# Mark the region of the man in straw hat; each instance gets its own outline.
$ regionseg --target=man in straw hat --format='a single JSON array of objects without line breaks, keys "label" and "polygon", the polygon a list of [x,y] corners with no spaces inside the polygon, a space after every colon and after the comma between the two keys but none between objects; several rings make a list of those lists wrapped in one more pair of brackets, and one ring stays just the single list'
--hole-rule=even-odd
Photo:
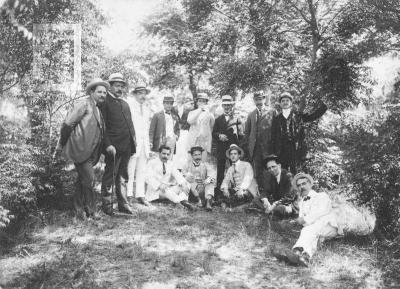
[{"label": "man in straw hat", "polygon": [[226,150],[233,144],[239,145],[239,141],[243,136],[243,129],[241,120],[238,117],[234,116],[234,110],[233,112],[234,102],[232,96],[228,95],[224,95],[222,98],[222,102],[221,104],[225,112],[217,118],[214,125],[213,132],[213,137],[216,142],[217,166],[217,186],[220,187],[224,177],[225,170],[227,166]]},{"label": "man in straw hat", "polygon": [[62,152],[63,156],[68,159],[73,161],[78,174],[77,187],[73,199],[74,208],[79,216],[83,216],[83,209],[87,217],[98,219],[96,211],[96,200],[94,188],[95,178],[93,167],[97,164],[101,154],[101,149],[104,133],[104,122],[97,105],[104,102],[109,84],[99,78],[95,78],[87,85],[86,89],[87,97],[76,102],[73,107],[69,112],[62,125],[60,136],[56,149],[54,157],[56,157]]},{"label": "man in straw hat", "polygon": [[136,153],[131,156],[128,165],[128,175],[129,177],[127,185],[127,197],[133,197],[134,179],[135,181],[135,197],[138,202],[146,206],[152,206],[147,200],[145,194],[145,169],[150,153],[149,129],[151,117],[151,113],[146,104],[146,100],[150,90],[144,85],[139,85],[131,92],[131,96],[127,100],[132,113],[132,119],[136,136]]},{"label": "man in straw hat", "polygon": [[150,147],[153,152],[158,152],[161,145],[166,145],[172,149],[172,154],[170,154],[170,158],[175,153],[176,149],[176,142],[179,137],[180,132],[179,121],[179,117],[173,109],[174,99],[172,96],[165,96],[163,99],[163,104],[164,108],[161,112],[155,113],[151,121],[149,132]]},{"label": "man in straw hat", "polygon": [[202,161],[202,154],[204,150],[201,146],[193,146],[189,152],[192,158],[182,169],[182,173],[190,185],[190,193],[193,198],[197,202],[198,206],[205,206],[206,210],[211,211],[212,209],[212,201],[214,196],[215,182],[215,174],[213,170],[206,163]]},{"label": "man in straw hat", "polygon": [[297,170],[297,165],[305,156],[307,152],[304,139],[305,139],[304,122],[311,122],[321,117],[327,111],[327,106],[323,103],[317,110],[310,114],[297,112],[293,108],[293,96],[288,92],[283,92],[279,98],[279,102],[282,112],[273,118],[272,125],[272,150],[274,154],[278,156],[284,169],[288,170],[293,174],[295,174]]},{"label": "man in straw hat", "polygon": [[215,120],[213,114],[208,110],[207,105],[209,100],[209,96],[205,93],[198,93],[197,102],[198,108],[194,110],[189,112],[188,116],[187,121],[190,126],[188,134],[187,143],[187,150],[194,146],[199,146],[203,148],[205,152],[203,154],[203,160],[207,162],[211,153],[212,139],[212,132]]},{"label": "man in straw hat", "polygon": [[106,99],[101,108],[106,126],[104,145],[106,151],[105,164],[106,164],[101,186],[103,201],[103,209],[106,214],[113,215],[113,206],[112,199],[113,187],[114,185],[118,203],[118,210],[124,213],[133,214],[127,200],[126,191],[121,189],[121,177],[128,181],[127,165],[131,155],[135,153],[136,146],[135,143],[135,132],[132,120],[131,112],[128,104],[122,96],[126,86],[126,82],[121,73],[112,73],[109,78],[110,89],[107,94]]},{"label": "man in straw hat", "polygon": [[266,105],[266,96],[262,93],[254,93],[253,100],[256,106],[256,109],[249,113],[246,121],[245,130],[246,141],[250,159],[253,165],[257,181],[260,185],[261,181],[263,170],[263,160],[267,155],[271,154],[272,147],[271,146],[271,127],[274,111],[270,109]]},{"label": "man in straw hat", "polygon": [[224,208],[229,207],[233,207],[241,205],[252,200],[258,194],[256,180],[255,182],[252,166],[247,162],[240,160],[244,153],[242,149],[238,145],[232,144],[226,152],[226,157],[229,158],[232,164],[229,168],[225,176],[220,188],[223,193],[223,199],[221,205]]}]

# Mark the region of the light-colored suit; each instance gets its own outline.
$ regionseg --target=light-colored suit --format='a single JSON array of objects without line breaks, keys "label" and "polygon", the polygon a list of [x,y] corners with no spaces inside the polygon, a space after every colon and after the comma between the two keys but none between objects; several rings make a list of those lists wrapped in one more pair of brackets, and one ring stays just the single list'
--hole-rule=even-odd
[{"label": "light-colored suit", "polygon": [[188,116],[187,121],[190,125],[187,142],[187,148],[189,151],[191,147],[196,146],[201,146],[207,153],[211,154],[212,138],[212,134],[213,128],[215,121],[214,116],[208,111],[203,111],[199,108],[189,112]]},{"label": "light-colored suit", "polygon": [[254,175],[252,167],[250,163],[244,161],[238,160],[235,164],[235,166],[233,165],[228,169],[224,179],[221,185],[221,190],[223,191],[227,189],[236,187],[241,189],[244,191],[249,191],[254,198],[258,195],[257,184],[255,178],[254,180]]},{"label": "light-colored suit", "polygon": [[151,117],[151,113],[149,109],[145,104],[141,104],[133,97],[127,99],[131,111],[132,119],[136,135],[136,153],[130,157],[128,165],[128,174],[127,195],[128,197],[133,196],[133,188],[134,178],[136,181],[135,198],[145,197],[145,171],[150,152],[149,133],[148,135]]},{"label": "light-colored suit", "polygon": [[[163,174],[163,164],[159,157],[151,160],[147,163],[146,172],[146,179],[147,187],[146,198],[150,201],[155,200],[161,198],[165,198],[175,203],[178,203],[185,200],[188,201],[189,184],[180,172],[176,168],[171,160],[168,160],[165,164],[165,174]],[[165,191],[161,191],[160,187],[163,183],[169,187]]]},{"label": "light-colored suit", "polygon": [[[196,192],[200,194],[204,193],[206,200],[214,196],[215,181],[216,177],[215,175],[215,171],[211,169],[212,168],[202,161],[197,167],[192,160],[186,163],[182,170],[183,174],[190,185],[190,190],[195,194]],[[196,177],[202,181],[206,184],[199,184],[196,182]],[[190,180],[193,179],[193,181]]]}]

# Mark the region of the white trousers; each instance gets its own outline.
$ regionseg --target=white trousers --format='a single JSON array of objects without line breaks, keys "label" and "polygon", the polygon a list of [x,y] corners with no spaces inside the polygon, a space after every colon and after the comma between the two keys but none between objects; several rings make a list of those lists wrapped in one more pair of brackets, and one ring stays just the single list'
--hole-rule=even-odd
[{"label": "white trousers", "polygon": [[159,190],[159,195],[161,199],[167,199],[174,203],[179,203],[182,201],[187,201],[188,199],[188,194],[186,190],[180,186],[179,185],[175,185],[167,188],[164,192],[160,191]]},{"label": "white trousers", "polygon": [[309,254],[311,258],[316,251],[319,242],[323,242],[324,240],[333,238],[339,236],[337,228],[331,225],[330,222],[333,216],[327,215],[318,220],[312,224],[304,227],[301,231],[300,236],[293,248],[302,247],[305,252]]},{"label": "white trousers", "polygon": [[128,198],[133,196],[134,180],[136,181],[135,192],[135,197],[138,198],[140,197],[145,198],[145,175],[146,165],[148,160],[143,148],[140,153],[132,155],[129,161],[128,166],[128,175],[127,194]]}]

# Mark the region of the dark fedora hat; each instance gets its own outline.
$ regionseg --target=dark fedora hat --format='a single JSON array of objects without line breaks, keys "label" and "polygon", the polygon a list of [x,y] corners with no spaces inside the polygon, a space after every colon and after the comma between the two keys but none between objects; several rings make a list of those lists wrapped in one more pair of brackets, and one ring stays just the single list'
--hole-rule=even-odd
[{"label": "dark fedora hat", "polygon": [[191,154],[192,154],[196,151],[204,152],[203,151],[205,150],[200,146],[193,146],[195,147],[191,147],[189,151],[187,152]]}]

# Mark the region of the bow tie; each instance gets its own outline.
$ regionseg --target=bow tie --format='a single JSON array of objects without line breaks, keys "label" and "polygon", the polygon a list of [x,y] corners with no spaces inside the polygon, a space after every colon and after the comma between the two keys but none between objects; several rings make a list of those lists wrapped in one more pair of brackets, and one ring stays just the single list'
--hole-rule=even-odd
[{"label": "bow tie", "polygon": [[170,112],[166,112],[164,113],[170,115],[172,113]]},{"label": "bow tie", "polygon": [[303,198],[303,202],[304,201],[310,200],[310,196],[307,196]]}]

